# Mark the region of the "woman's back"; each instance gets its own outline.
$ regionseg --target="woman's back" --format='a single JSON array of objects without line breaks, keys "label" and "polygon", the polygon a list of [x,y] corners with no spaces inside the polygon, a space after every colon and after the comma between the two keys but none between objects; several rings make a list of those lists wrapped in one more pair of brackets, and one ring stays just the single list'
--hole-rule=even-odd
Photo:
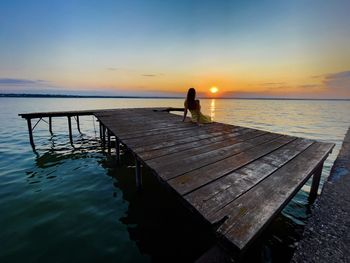
[{"label": "woman's back", "polygon": [[189,111],[190,109],[190,112],[195,111],[200,111],[200,104],[199,100],[195,100],[192,102],[188,102],[186,99],[185,101],[185,109],[186,107]]}]

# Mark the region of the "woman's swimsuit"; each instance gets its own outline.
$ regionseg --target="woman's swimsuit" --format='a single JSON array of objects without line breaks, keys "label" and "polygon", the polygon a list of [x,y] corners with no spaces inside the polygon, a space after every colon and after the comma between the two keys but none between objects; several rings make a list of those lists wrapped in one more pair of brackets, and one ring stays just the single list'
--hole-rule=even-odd
[{"label": "woman's swimsuit", "polygon": [[212,123],[211,117],[203,114],[199,111],[199,112],[196,110],[188,110],[191,112],[192,120],[193,122],[197,122],[198,118],[198,112],[199,114],[199,120],[198,122],[203,124]]}]

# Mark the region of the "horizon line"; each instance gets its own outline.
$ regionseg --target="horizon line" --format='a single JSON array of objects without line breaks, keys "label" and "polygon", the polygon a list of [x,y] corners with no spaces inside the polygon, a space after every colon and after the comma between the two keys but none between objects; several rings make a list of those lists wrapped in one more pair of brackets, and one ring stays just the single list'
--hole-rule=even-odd
[{"label": "horizon line", "polygon": [[[27,97],[32,98],[132,98],[155,99],[184,99],[184,97],[176,96],[135,96],[127,95],[129,96],[115,95],[82,95],[60,94],[48,94],[26,93],[0,93],[0,97],[14,97],[23,98]],[[230,99],[253,100],[330,100],[345,101],[349,101],[350,98],[297,98],[293,97],[289,98],[283,97],[250,97],[252,98],[244,97],[198,97],[201,99]]]}]

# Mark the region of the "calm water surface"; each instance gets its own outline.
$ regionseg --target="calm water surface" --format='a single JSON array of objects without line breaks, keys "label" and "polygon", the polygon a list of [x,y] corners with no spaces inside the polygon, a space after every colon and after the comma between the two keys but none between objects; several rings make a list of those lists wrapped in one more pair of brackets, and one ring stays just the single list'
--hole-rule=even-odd
[{"label": "calm water surface", "polygon": [[[97,123],[91,116],[81,117],[82,136],[74,129],[75,149],[68,144],[67,123],[66,118],[55,118],[53,124],[54,135],[50,136],[46,122],[40,122],[35,129],[34,134],[37,147],[37,154],[32,153],[28,140],[26,122],[16,114],[25,112],[66,110],[164,106],[181,107],[184,101],[177,99],[120,99],[0,98],[0,262],[191,262],[197,258],[213,244],[213,238],[207,228],[191,216],[172,195],[164,190],[146,168],[144,172],[144,191],[138,194],[135,190],[133,159],[125,153],[122,157],[123,165],[120,167],[98,147],[97,136]],[[323,179],[328,176],[332,164],[338,152],[346,130],[350,123],[350,101],[246,100],[208,100],[201,101],[203,111],[213,117],[217,121],[291,135],[300,136],[338,144],[324,166]],[[307,198],[310,182],[308,182],[271,225],[256,246],[252,248],[252,256],[246,260],[272,262],[288,262],[309,214],[309,206]]]}]

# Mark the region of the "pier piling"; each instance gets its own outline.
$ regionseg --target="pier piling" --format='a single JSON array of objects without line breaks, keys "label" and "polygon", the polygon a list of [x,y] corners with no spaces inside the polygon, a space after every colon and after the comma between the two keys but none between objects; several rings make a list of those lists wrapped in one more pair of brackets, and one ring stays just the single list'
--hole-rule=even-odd
[{"label": "pier piling", "polygon": [[136,186],[138,191],[142,189],[142,175],[141,164],[140,159],[139,161],[136,157],[135,160],[135,168],[136,182]]},{"label": "pier piling", "polygon": [[33,150],[35,150],[35,145],[34,143],[32,130],[31,119],[29,118],[28,117],[27,121],[29,136],[30,143],[32,147]]},{"label": "pier piling", "polygon": [[66,117],[68,118],[68,123],[69,133],[69,137],[71,145],[73,146],[73,142],[72,131],[71,120],[71,116]]},{"label": "pier piling", "polygon": [[102,125],[100,121],[99,122],[99,133],[101,144],[102,142]]},{"label": "pier piling", "polygon": [[78,130],[81,135],[81,133],[80,126],[79,115],[76,116],[77,128]]},{"label": "pier piling", "polygon": [[107,128],[107,140],[108,154],[111,154],[111,133]]},{"label": "pier piling", "polygon": [[319,165],[319,166],[315,171],[313,175],[312,183],[310,191],[309,196],[308,198],[311,203],[315,201],[316,198],[318,193],[318,189],[322,172],[323,167],[323,163]]},{"label": "pier piling", "polygon": [[115,145],[116,155],[116,159],[118,166],[120,163],[120,143],[117,137],[115,139]]},{"label": "pier piling", "polygon": [[105,137],[106,133],[106,128],[103,124],[102,127],[102,147],[104,148],[105,147],[106,139]]},{"label": "pier piling", "polygon": [[49,131],[51,135],[53,135],[52,128],[52,117],[49,117]]}]

